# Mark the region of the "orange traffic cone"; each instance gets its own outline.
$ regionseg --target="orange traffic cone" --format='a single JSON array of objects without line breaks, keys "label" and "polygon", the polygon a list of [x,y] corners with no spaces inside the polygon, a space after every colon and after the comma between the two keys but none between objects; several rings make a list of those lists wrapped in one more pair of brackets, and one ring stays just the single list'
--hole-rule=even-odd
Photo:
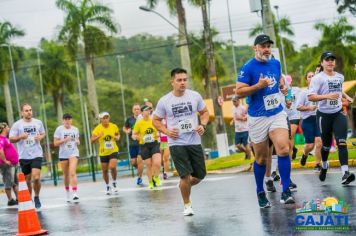
[{"label": "orange traffic cone", "polygon": [[18,207],[18,231],[17,236],[40,235],[45,234],[49,231],[41,228],[30,194],[26,183],[24,174],[19,172],[18,178],[19,182],[18,195],[19,206]]}]

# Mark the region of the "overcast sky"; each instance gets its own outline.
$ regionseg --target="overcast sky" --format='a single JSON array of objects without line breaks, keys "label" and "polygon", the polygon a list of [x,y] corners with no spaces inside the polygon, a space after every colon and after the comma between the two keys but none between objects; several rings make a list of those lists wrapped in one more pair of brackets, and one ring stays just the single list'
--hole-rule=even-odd
[{"label": "overcast sky", "polygon": [[[62,12],[55,7],[55,0],[0,0],[0,19],[9,21],[26,32],[26,36],[12,41],[12,43],[27,47],[31,47],[38,46],[39,40],[43,37],[50,39],[55,38],[58,32],[58,26],[62,24],[64,16]],[[338,17],[334,0],[271,0],[271,6],[279,5],[279,12],[280,16],[289,16],[296,36],[292,39],[297,47],[303,44],[315,45],[320,37],[320,33],[312,28],[316,22],[322,21],[328,23],[330,23]],[[139,10],[138,7],[146,4],[146,0],[101,0],[101,2],[111,7],[114,11],[114,20],[120,24],[121,28],[120,36],[124,36],[128,37],[140,33],[149,33],[155,35],[167,35],[176,34],[177,30],[170,25],[155,14]],[[255,13],[250,12],[249,0],[229,0],[230,5],[231,21],[234,41],[239,45],[251,44],[252,40],[248,36],[248,30],[256,24],[261,21],[261,17]],[[211,25],[219,31],[219,39],[230,40],[227,7],[227,0],[212,0],[210,9],[211,17]],[[202,28],[202,18],[200,9],[192,7],[184,0],[183,3],[185,7],[188,27],[188,32],[201,32]],[[176,17],[170,15],[163,1],[155,10],[165,16],[173,23],[178,25]],[[350,23],[356,26],[356,17],[350,15],[350,13],[346,13]]]}]

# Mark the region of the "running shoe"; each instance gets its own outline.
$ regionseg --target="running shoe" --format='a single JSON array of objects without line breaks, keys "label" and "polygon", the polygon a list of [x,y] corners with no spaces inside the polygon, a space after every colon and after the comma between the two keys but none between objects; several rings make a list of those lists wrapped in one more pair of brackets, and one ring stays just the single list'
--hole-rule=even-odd
[{"label": "running shoe", "polygon": [[258,201],[260,208],[270,208],[271,206],[271,205],[266,196],[265,192],[261,192],[257,194],[258,198]]},{"label": "running shoe", "polygon": [[74,202],[79,202],[79,198],[77,194],[78,193],[73,193],[72,200]]},{"label": "running shoe", "polygon": [[290,182],[289,187],[290,191],[297,191],[297,185],[295,183],[294,184],[290,178]]},{"label": "running shoe", "polygon": [[69,202],[71,201],[70,192],[68,191],[66,191],[66,201]]},{"label": "running shoe", "polygon": [[194,211],[193,211],[191,203],[187,204],[184,206],[184,213],[183,211],[184,216],[190,216],[194,215]]},{"label": "running shoe", "polygon": [[276,189],[274,185],[273,180],[269,179],[271,180],[266,181],[265,183],[267,188],[267,192],[276,192]]},{"label": "running shoe", "polygon": [[138,177],[137,180],[137,185],[143,185],[143,181],[141,177]]},{"label": "running shoe", "polygon": [[327,169],[321,168],[319,175],[320,182],[321,180],[322,182],[325,181],[327,172]]},{"label": "running shoe", "polygon": [[304,154],[303,154],[300,160],[300,162],[301,166],[305,166],[308,156],[307,156]]},{"label": "running shoe", "polygon": [[36,210],[39,210],[41,208],[41,204],[40,200],[38,196],[35,196],[34,199],[35,206]]},{"label": "running shoe", "polygon": [[105,194],[107,195],[111,195],[111,190],[110,186],[107,186],[106,189]]},{"label": "running shoe", "polygon": [[13,199],[12,199],[8,201],[7,205],[9,206],[13,206],[18,205],[17,201]]},{"label": "running shoe", "polygon": [[293,147],[292,159],[294,159],[292,160],[296,159],[296,157],[298,150],[296,147]]},{"label": "running shoe", "polygon": [[280,203],[287,204],[294,204],[295,202],[295,201],[292,196],[292,194],[289,188],[285,190],[281,195]]},{"label": "running shoe", "polygon": [[160,178],[158,176],[154,176],[153,178],[153,182],[156,188],[157,187],[158,187],[162,185],[161,182]]},{"label": "running shoe", "polygon": [[149,181],[149,189],[154,189],[154,184],[152,180],[150,183]]},{"label": "running shoe", "polygon": [[118,193],[118,189],[115,184],[115,186],[114,186],[113,184],[112,191],[115,195],[116,194]]},{"label": "running shoe", "polygon": [[343,185],[347,185],[351,183],[351,182],[355,180],[355,176],[354,174],[349,172],[350,171],[346,171],[342,178],[342,183]]},{"label": "running shoe", "polygon": [[163,178],[164,180],[168,179],[168,177],[167,173],[164,172],[163,174]]},{"label": "running shoe", "polygon": [[315,165],[314,170],[316,172],[320,172],[322,167],[321,166],[319,163]]},{"label": "running shoe", "polygon": [[274,171],[271,173],[271,177],[273,178],[273,181],[279,181],[280,180],[280,176],[278,175],[276,171]]}]

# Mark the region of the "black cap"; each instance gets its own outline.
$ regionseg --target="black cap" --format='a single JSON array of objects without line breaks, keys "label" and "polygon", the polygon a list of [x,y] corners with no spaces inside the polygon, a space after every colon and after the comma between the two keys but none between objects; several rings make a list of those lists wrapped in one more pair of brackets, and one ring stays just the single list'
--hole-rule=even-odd
[{"label": "black cap", "polygon": [[320,59],[321,62],[326,59],[331,58],[336,59],[335,55],[331,52],[329,51],[325,51],[327,52],[322,53]]},{"label": "black cap", "polygon": [[63,119],[72,119],[72,115],[68,113],[66,113],[63,115]]},{"label": "black cap", "polygon": [[262,35],[258,35],[255,39],[254,43],[255,47],[257,44],[263,45],[261,44],[268,43],[274,44],[274,43],[270,38],[269,36],[265,34],[260,34]]},{"label": "black cap", "polygon": [[152,107],[146,105],[142,105],[144,106],[141,106],[141,110],[142,112],[148,110],[152,109]]}]

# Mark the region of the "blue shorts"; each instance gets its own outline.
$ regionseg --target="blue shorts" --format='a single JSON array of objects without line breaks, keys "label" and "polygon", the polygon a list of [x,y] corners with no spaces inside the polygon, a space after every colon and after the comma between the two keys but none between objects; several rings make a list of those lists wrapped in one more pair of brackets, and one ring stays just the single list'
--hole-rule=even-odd
[{"label": "blue shorts", "polygon": [[302,120],[302,128],[305,139],[305,143],[309,144],[314,143],[315,143],[315,137],[320,137],[320,131],[317,124],[317,120],[316,116],[311,116],[307,118]]},{"label": "blue shorts", "polygon": [[137,156],[141,153],[139,152],[140,150],[139,146],[129,146],[129,150],[130,158],[137,158]]},{"label": "blue shorts", "polygon": [[248,131],[244,131],[246,132],[235,132],[235,145],[241,144],[246,145],[248,144],[248,138],[249,134]]}]

